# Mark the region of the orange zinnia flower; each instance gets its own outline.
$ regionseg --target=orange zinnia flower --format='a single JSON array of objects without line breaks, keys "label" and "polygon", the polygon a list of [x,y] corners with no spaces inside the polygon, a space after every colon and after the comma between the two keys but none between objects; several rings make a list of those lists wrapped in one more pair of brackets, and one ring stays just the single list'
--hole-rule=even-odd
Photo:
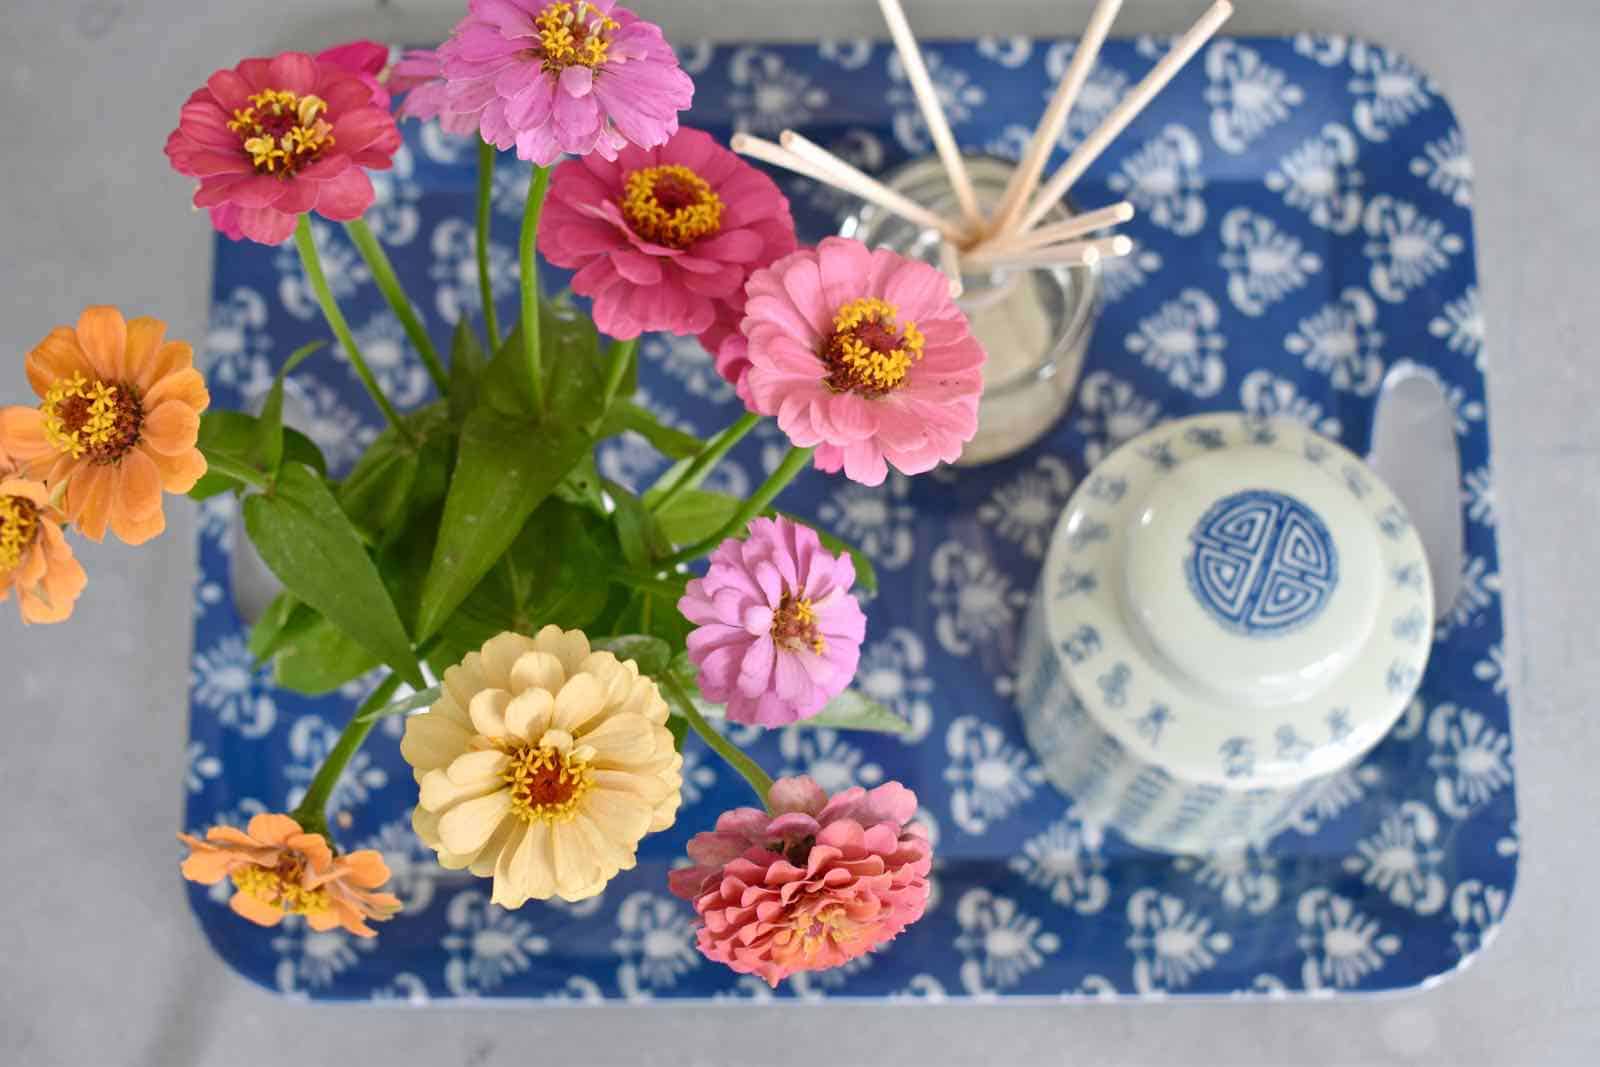
[{"label": "orange zinnia flower", "polygon": [[262,926],[276,926],[286,914],[303,915],[313,930],[324,931],[339,927],[365,938],[376,933],[364,920],[386,920],[401,909],[401,902],[392,894],[375,892],[391,875],[379,852],[367,849],[336,857],[321,834],[304,832],[296,820],[284,814],[264,813],[253,816],[244,832],[226,825],[209,828],[204,841],[181,832],[177,837],[192,850],[180,868],[185,879],[210,886],[230,877],[237,890],[229,901],[233,912]]},{"label": "orange zinnia flower", "polygon": [[36,409],[13,407],[0,412],[0,441],[52,487],[66,483],[65,510],[68,519],[90,540],[101,541],[108,525],[118,538],[131,545],[146,542],[165,529],[161,492],[186,493],[206,470],[206,461],[196,446],[200,413],[210,404],[203,376],[193,369],[193,348],[181,341],[164,341],[165,323],[147,316],[126,321],[117,308],[87,307],[75,327],[57,327],[26,356],[28,380],[42,401]]},{"label": "orange zinnia flower", "polygon": [[0,443],[0,602],[8,598],[15,587],[21,616],[25,622],[58,622],[67,618],[86,583],[86,575],[63,536],[60,525],[64,518],[43,483],[24,477],[20,465]]}]

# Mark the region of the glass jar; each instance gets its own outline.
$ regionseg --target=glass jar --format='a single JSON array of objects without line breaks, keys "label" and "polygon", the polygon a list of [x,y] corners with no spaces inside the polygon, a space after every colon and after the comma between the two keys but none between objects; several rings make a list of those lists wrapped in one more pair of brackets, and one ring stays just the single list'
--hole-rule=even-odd
[{"label": "glass jar", "polygon": [[[964,291],[957,303],[968,316],[975,336],[987,352],[977,434],[965,448],[958,466],[976,466],[1014,455],[1039,439],[1064,416],[1076,386],[1099,307],[1100,269],[1098,263],[1087,266],[1015,269],[987,269],[962,276]],[[868,203],[843,221],[840,235],[940,266],[941,235]],[[941,162],[934,156],[908,162],[885,177],[885,184],[943,216],[958,217],[959,207]],[[1011,162],[987,156],[968,156],[965,161],[980,204],[988,211],[999,202],[1014,167]],[[1058,204],[1041,223],[1059,222],[1070,217],[1070,210]]]}]

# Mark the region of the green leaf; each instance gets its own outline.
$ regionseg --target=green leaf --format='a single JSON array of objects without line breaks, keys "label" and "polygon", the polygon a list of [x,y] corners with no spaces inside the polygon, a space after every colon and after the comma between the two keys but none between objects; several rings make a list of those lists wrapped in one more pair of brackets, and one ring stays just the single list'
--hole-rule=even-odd
[{"label": "green leaf", "polygon": [[610,436],[628,431],[637,432],[662,454],[673,459],[682,459],[696,455],[704,443],[694,436],[661,423],[653,413],[630,401],[615,401],[601,424],[600,436]]},{"label": "green leaf", "polygon": [[735,514],[743,502],[740,498],[721,493],[697,489],[687,489],[675,496],[666,507],[655,513],[664,535],[675,544],[683,545],[697,542],[721,529]]},{"label": "green leaf", "polygon": [[656,520],[636,496],[620,484],[607,480],[604,485],[615,506],[613,515],[624,558],[631,566],[640,567],[652,559],[670,554],[672,547]]},{"label": "green leaf", "polygon": [[247,495],[242,508],[246,529],[265,562],[286,588],[418,689],[424,685],[403,623],[372,559],[368,556],[358,533],[319,474],[299,463],[286,463],[280,472],[273,493]]},{"label": "green leaf", "polygon": [[283,460],[284,450],[284,435],[282,421],[284,386],[287,375],[309,356],[325,346],[325,341],[317,340],[306,344],[295,350],[282,365],[264,401],[246,459],[252,465],[272,475],[276,474]]},{"label": "green leaf", "polygon": [[[591,423],[602,413],[603,385],[599,339],[591,319],[567,302],[559,299],[540,302],[541,352],[548,420],[573,428]],[[519,322],[495,353],[482,377],[478,402],[510,415],[527,415],[531,412],[525,386],[527,379],[521,337],[524,323]]]},{"label": "green leaf", "polygon": [[300,630],[315,614],[287,591],[281,591],[252,626],[248,641],[248,649],[258,665],[269,660],[282,644]]},{"label": "green leaf", "polygon": [[329,692],[379,666],[379,658],[346,635],[327,619],[302,606],[296,617],[306,621],[281,641],[273,656],[273,677],[276,685],[312,696]]},{"label": "green leaf", "polygon": [[[246,458],[255,435],[258,419],[246,413],[216,409],[202,414],[197,446],[207,455],[226,455],[247,466],[254,466]],[[326,464],[319,448],[306,435],[286,426],[282,431],[283,459],[304,464],[321,473],[326,473]],[[226,491],[244,489],[243,483],[214,471],[208,471],[187,494],[194,500],[203,500]]]},{"label": "green leaf", "polygon": [[477,403],[480,383],[486,364],[486,358],[477,334],[464,316],[458,323],[452,339],[449,373],[449,414],[452,422],[459,425]]},{"label": "green leaf", "polygon": [[591,641],[592,650],[610,651],[620,660],[633,660],[642,675],[657,676],[666,670],[671,659],[671,650],[665,641],[653,636],[641,634],[627,634]]},{"label": "green leaf", "polygon": [[685,739],[691,728],[688,720],[674,710],[669,715],[666,725],[672,735],[675,750],[682,753]]},{"label": "green leaf", "polygon": [[608,576],[612,582],[636,591],[647,592],[676,603],[684,594],[687,583],[696,576],[686,573],[674,573],[663,577],[621,569],[610,572]]},{"label": "green leaf", "polygon": [[602,490],[602,480],[596,465],[592,450],[575,466],[568,473],[557,486],[554,495],[561,500],[580,506],[601,515],[610,514]]},{"label": "green leaf", "polygon": [[338,502],[366,542],[382,545],[405,529],[409,502],[420,464],[420,452],[407,445],[380,441],[374,443],[338,489]]},{"label": "green leaf", "polygon": [[848,689],[831,701],[817,714],[796,724],[801,726],[895,734],[910,733],[911,724],[887,708],[852,689]]},{"label": "green leaf", "polygon": [[[900,735],[909,733],[912,725],[887,708],[852,689],[848,689],[831,701],[816,715],[793,724],[796,728],[823,727]],[[708,718],[723,719],[727,716],[725,706],[706,701],[700,693],[697,681],[697,669],[684,651],[673,657],[668,670],[690,696],[698,710]]]},{"label": "green leaf", "polygon": [[450,484],[432,564],[423,587],[417,628],[419,641],[433,634],[478,585],[512,544],[537,507],[592,447],[591,439],[578,429],[538,423],[524,416],[513,416],[482,404],[470,414],[462,428],[457,462]]},{"label": "green leaf", "polygon": [[385,717],[409,712],[415,709],[432,705],[438,700],[443,691],[443,685],[435,685],[383,706],[361,714],[356,719],[360,722],[369,722]]}]

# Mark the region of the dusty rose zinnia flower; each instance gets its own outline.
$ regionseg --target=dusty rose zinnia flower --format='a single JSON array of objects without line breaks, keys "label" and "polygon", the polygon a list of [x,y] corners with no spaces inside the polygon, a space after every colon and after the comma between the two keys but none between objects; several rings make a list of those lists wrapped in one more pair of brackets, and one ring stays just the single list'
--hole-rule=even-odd
[{"label": "dusty rose zinnia flower", "polygon": [[565,162],[554,170],[539,233],[540,252],[555,265],[576,269],[573,290],[592,299],[596,326],[613,337],[633,338],[646,331],[707,335],[720,323],[737,322],[744,303],[744,285],[751,271],[791,252],[795,246],[794,226],[786,199],[771,179],[699,130],[685,128],[658,148],[627,147],[612,161],[593,155]]},{"label": "dusty rose zinnia flower", "polygon": [[925,827],[911,821],[918,805],[913,791],[893,781],[868,791],[855,786],[831,798],[809,777],[778,779],[769,791],[769,811],[739,808],[720,815],[714,832],[697,834],[686,847],[694,866],[670,872],[669,887],[675,895],[692,901],[701,921],[696,940],[701,953],[740,972],[758,975],[772,985],[794,973],[832,969],[885,943],[921,917],[928,901],[931,852]]},{"label": "dusty rose zinnia flower", "polygon": [[728,539],[711,554],[706,577],[690,581],[677,607],[697,628],[687,638],[687,653],[698,669],[698,685],[708,701],[725,702],[730,721],[776,727],[813,716],[848,685],[857,667],[866,620],[850,589],[856,575],[850,556],[827,553],[814,530],[781,517],[753,519],[746,540]]},{"label": "dusty rose zinnia flower", "polygon": [[[515,146],[519,158],[548,167],[562,154],[615,156],[628,142],[645,148],[661,144],[678,128],[678,112],[690,106],[694,84],[682,70],[659,28],[609,0],[469,0],[469,12],[437,52],[444,83],[442,95],[429,91],[406,101],[403,114],[473,117],[483,139],[504,150]],[[420,56],[414,72],[423,73]]]},{"label": "dusty rose zinnia flower", "polygon": [[65,484],[64,510],[68,518],[89,540],[100,541],[108,528],[126,544],[142,544],[165,530],[161,493],[186,493],[206,471],[206,459],[196,446],[201,414],[209,404],[209,395],[188,343],[165,339],[165,323],[147,316],[126,320],[114,306],[85,308],[75,327],[58,326],[27,354],[26,374],[41,403],[36,408],[10,407],[0,411],[0,440],[11,454],[54,489]]},{"label": "dusty rose zinnia flower", "polygon": [[816,447],[815,466],[869,486],[883,483],[889,463],[907,475],[925,472],[939,463],[954,461],[975,433],[985,354],[949,294],[947,276],[929,265],[847,239],[827,237],[817,248],[800,250],[750,276],[742,330],[748,341],[746,385],[752,409],[774,417],[795,446]]},{"label": "dusty rose zinnia flower", "polygon": [[200,179],[193,204],[210,209],[213,224],[226,235],[274,245],[288,238],[301,214],[312,210],[340,222],[360,217],[375,199],[367,169],[388,169],[402,140],[387,107],[387,93],[373,87],[364,73],[293,51],[275,57],[246,59],[234,69],[217,71],[182,107],[179,126],[169,137],[165,150],[176,171]]},{"label": "dusty rose zinnia flower", "polygon": [[192,850],[180,867],[185,879],[210,886],[230,877],[236,889],[229,903],[235,913],[262,926],[275,926],[288,914],[303,915],[311,929],[325,931],[340,927],[365,938],[376,936],[366,920],[386,920],[400,910],[401,902],[392,894],[376,892],[391,876],[379,852],[365,849],[336,857],[321,834],[307,832],[289,815],[264,813],[253,816],[244,832],[229,826],[210,827],[203,840],[181,832],[177,837]]},{"label": "dusty rose zinnia flower", "polygon": [[8,453],[0,436],[0,602],[8,599],[14,589],[17,594],[19,611],[24,622],[43,623],[63,621],[71,615],[76,600],[86,584],[86,575],[63,536],[61,526],[66,516],[53,504],[45,483],[27,477],[20,462]]}]

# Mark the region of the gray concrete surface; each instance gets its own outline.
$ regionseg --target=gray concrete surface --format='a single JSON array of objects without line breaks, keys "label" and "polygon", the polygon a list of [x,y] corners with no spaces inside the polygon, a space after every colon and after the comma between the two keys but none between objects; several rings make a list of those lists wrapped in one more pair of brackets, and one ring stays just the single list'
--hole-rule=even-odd
[{"label": "gray concrete surface", "polygon": [[[1240,0],[1235,32],[1352,31],[1402,49],[1435,75],[1461,116],[1475,164],[1479,263],[1486,311],[1516,718],[1524,872],[1502,937],[1471,970],[1422,995],[1330,1003],[1172,1003],[1167,1005],[625,1008],[395,1011],[288,1004],[229,974],[203,942],[173,882],[187,676],[193,514],[178,506],[170,535],[139,552],[111,545],[81,551],[95,583],[71,626],[23,631],[9,603],[0,614],[4,819],[0,826],[0,1063],[19,1066],[425,1064],[437,1067],[544,1064],[1181,1064],[1560,1064],[1598,1061],[1600,837],[1594,823],[1600,719],[1591,709],[1600,674],[1593,652],[1600,614],[1593,547],[1600,502],[1600,394],[1594,356],[1597,145],[1592,110],[1600,94],[1600,6],[1592,0]],[[21,358],[29,345],[88,301],[159,310],[179,337],[203,335],[211,236],[160,152],[180,100],[212,70],[239,55],[356,36],[439,40],[461,8],[457,0],[9,0],[0,21],[0,317],[4,333],[0,402],[22,399]],[[871,0],[636,0],[676,38],[807,37],[881,32]],[[907,0],[917,26],[936,35],[1077,33],[1091,0]],[[1118,32],[1177,31],[1204,6],[1203,0],[1128,0]]]}]

